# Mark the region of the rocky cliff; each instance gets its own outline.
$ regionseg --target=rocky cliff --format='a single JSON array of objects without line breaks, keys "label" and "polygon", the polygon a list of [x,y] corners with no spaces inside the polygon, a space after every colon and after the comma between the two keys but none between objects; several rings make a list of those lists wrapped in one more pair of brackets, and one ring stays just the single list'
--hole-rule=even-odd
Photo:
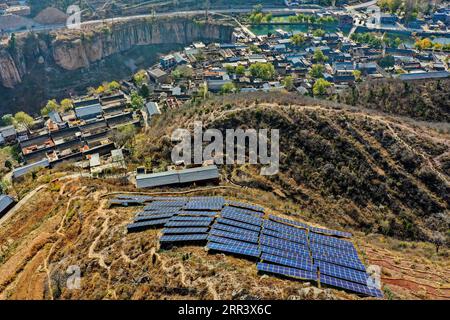
[{"label": "rocky cliff", "polygon": [[[165,48],[169,45],[182,45],[191,43],[195,41],[218,41],[227,42],[231,41],[233,30],[232,26],[213,23],[199,23],[187,18],[173,18],[171,19],[145,19],[100,26],[74,31],[69,31],[47,34],[31,34],[17,39],[14,49],[4,47],[0,49],[0,95],[14,101],[15,106],[18,102],[20,107],[25,107],[22,102],[25,90],[16,90],[26,86],[28,90],[34,90],[35,85],[40,92],[54,92],[59,90],[67,90],[73,86],[80,86],[80,82],[71,83],[71,79],[76,79],[79,74],[86,75],[92,68],[97,72],[100,63],[117,54],[124,54],[137,46],[154,46],[156,50]],[[56,87],[43,87],[44,85],[48,86],[56,82]],[[95,79],[98,83],[106,79]],[[6,99],[2,99],[0,106],[4,103]],[[64,87],[58,88],[63,83]],[[58,81],[54,81],[57,77]]]}]

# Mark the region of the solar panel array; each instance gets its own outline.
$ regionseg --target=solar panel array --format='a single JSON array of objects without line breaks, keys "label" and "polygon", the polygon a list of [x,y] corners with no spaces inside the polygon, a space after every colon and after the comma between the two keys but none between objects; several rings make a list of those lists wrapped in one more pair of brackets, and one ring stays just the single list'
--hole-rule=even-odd
[{"label": "solar panel array", "polygon": [[127,206],[132,205],[141,205],[145,208],[136,214],[133,222],[127,226],[128,232],[137,232],[152,228],[163,228],[160,243],[165,246],[192,244],[205,244],[209,251],[229,254],[257,261],[257,271],[284,277],[314,281],[324,285],[343,289],[367,296],[382,297],[381,290],[368,285],[371,281],[364,265],[359,258],[353,243],[347,240],[352,237],[351,233],[314,227],[304,223],[271,215],[266,216],[262,207],[242,202],[225,200],[221,197],[162,197],[121,195],[110,201],[111,205]]}]

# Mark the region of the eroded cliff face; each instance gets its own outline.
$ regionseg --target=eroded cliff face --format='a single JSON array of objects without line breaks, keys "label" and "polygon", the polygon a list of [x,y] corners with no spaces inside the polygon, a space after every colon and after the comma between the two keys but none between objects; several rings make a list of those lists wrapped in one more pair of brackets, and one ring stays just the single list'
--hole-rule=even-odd
[{"label": "eroded cliff face", "polygon": [[[213,23],[199,23],[187,18],[165,19],[145,19],[119,23],[112,25],[74,31],[66,31],[49,34],[29,34],[23,37],[17,38],[17,44],[13,54],[5,48],[0,48],[0,95],[5,99],[0,99],[0,107],[4,107],[3,103],[13,102],[19,108],[31,110],[31,108],[23,105],[28,102],[22,94],[28,90],[43,92],[46,96],[58,91],[66,91],[73,87],[85,84],[72,79],[74,72],[85,74],[96,73],[106,59],[114,55],[127,52],[137,46],[142,46],[161,45],[161,48],[170,44],[177,45],[189,44],[195,41],[216,42],[228,42],[232,40],[233,26]],[[44,96],[42,100],[53,97]],[[101,82],[105,79],[97,79]]]},{"label": "eroded cliff face", "polygon": [[0,79],[3,86],[7,88],[14,88],[18,84],[20,84],[22,80],[18,70],[15,62],[10,53],[6,50],[0,50]]}]

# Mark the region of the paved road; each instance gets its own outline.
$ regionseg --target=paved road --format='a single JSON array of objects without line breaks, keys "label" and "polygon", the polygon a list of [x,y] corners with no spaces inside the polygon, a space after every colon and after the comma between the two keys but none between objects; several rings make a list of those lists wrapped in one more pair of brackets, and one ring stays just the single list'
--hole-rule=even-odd
[{"label": "paved road", "polygon": [[365,8],[369,7],[376,4],[379,1],[377,0],[372,0],[364,3],[362,3],[355,5],[349,6],[345,6],[345,9],[349,11]]}]

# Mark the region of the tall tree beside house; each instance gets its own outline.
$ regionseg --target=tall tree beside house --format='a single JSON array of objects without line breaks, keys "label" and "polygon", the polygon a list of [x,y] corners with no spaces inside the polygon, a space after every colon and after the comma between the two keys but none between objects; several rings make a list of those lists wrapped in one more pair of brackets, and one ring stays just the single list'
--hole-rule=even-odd
[{"label": "tall tree beside house", "polygon": [[132,108],[138,110],[136,109],[141,109],[144,107],[145,103],[145,101],[143,97],[139,95],[136,91],[133,91],[131,94],[131,104]]},{"label": "tall tree beside house", "polygon": [[303,33],[300,33],[293,35],[291,38],[292,43],[297,46],[299,46],[303,44],[306,40],[306,38],[304,34]]},{"label": "tall tree beside house", "polygon": [[327,90],[332,84],[324,79],[319,79],[314,83],[313,88],[313,94],[316,96],[324,96],[327,92]]},{"label": "tall tree beside house", "polygon": [[34,121],[32,117],[26,113],[22,111],[21,111],[17,113],[16,113],[14,117],[15,122],[17,126],[23,125],[28,131],[30,131],[30,128]]},{"label": "tall tree beside house", "polygon": [[11,114],[7,114],[2,116],[1,121],[2,125],[6,126],[11,125],[13,124],[14,120],[13,116]]},{"label": "tall tree beside house", "polygon": [[286,90],[292,90],[294,87],[294,77],[290,75],[288,75],[283,79],[282,83]]},{"label": "tall tree beside house", "polygon": [[328,61],[328,57],[324,54],[322,50],[318,49],[317,48],[314,52],[313,58],[315,62],[320,63],[322,63]]},{"label": "tall tree beside house", "polygon": [[317,79],[319,78],[323,78],[323,73],[325,69],[323,65],[319,64],[314,64],[309,71],[309,75],[313,78]]},{"label": "tall tree beside house", "polygon": [[253,77],[262,79],[268,81],[266,80],[271,80],[274,78],[275,74],[275,70],[274,66],[270,63],[264,63],[258,62],[253,64],[252,64],[249,69],[250,72]]},{"label": "tall tree beside house", "polygon": [[50,112],[54,111],[58,111],[61,107],[57,102],[55,99],[51,99],[53,100],[49,100],[44,108],[41,109],[41,115],[43,116],[47,116]]},{"label": "tall tree beside house", "polygon": [[67,111],[73,108],[74,107],[73,102],[71,99],[65,98],[67,99],[63,99],[60,103],[61,111]]}]

